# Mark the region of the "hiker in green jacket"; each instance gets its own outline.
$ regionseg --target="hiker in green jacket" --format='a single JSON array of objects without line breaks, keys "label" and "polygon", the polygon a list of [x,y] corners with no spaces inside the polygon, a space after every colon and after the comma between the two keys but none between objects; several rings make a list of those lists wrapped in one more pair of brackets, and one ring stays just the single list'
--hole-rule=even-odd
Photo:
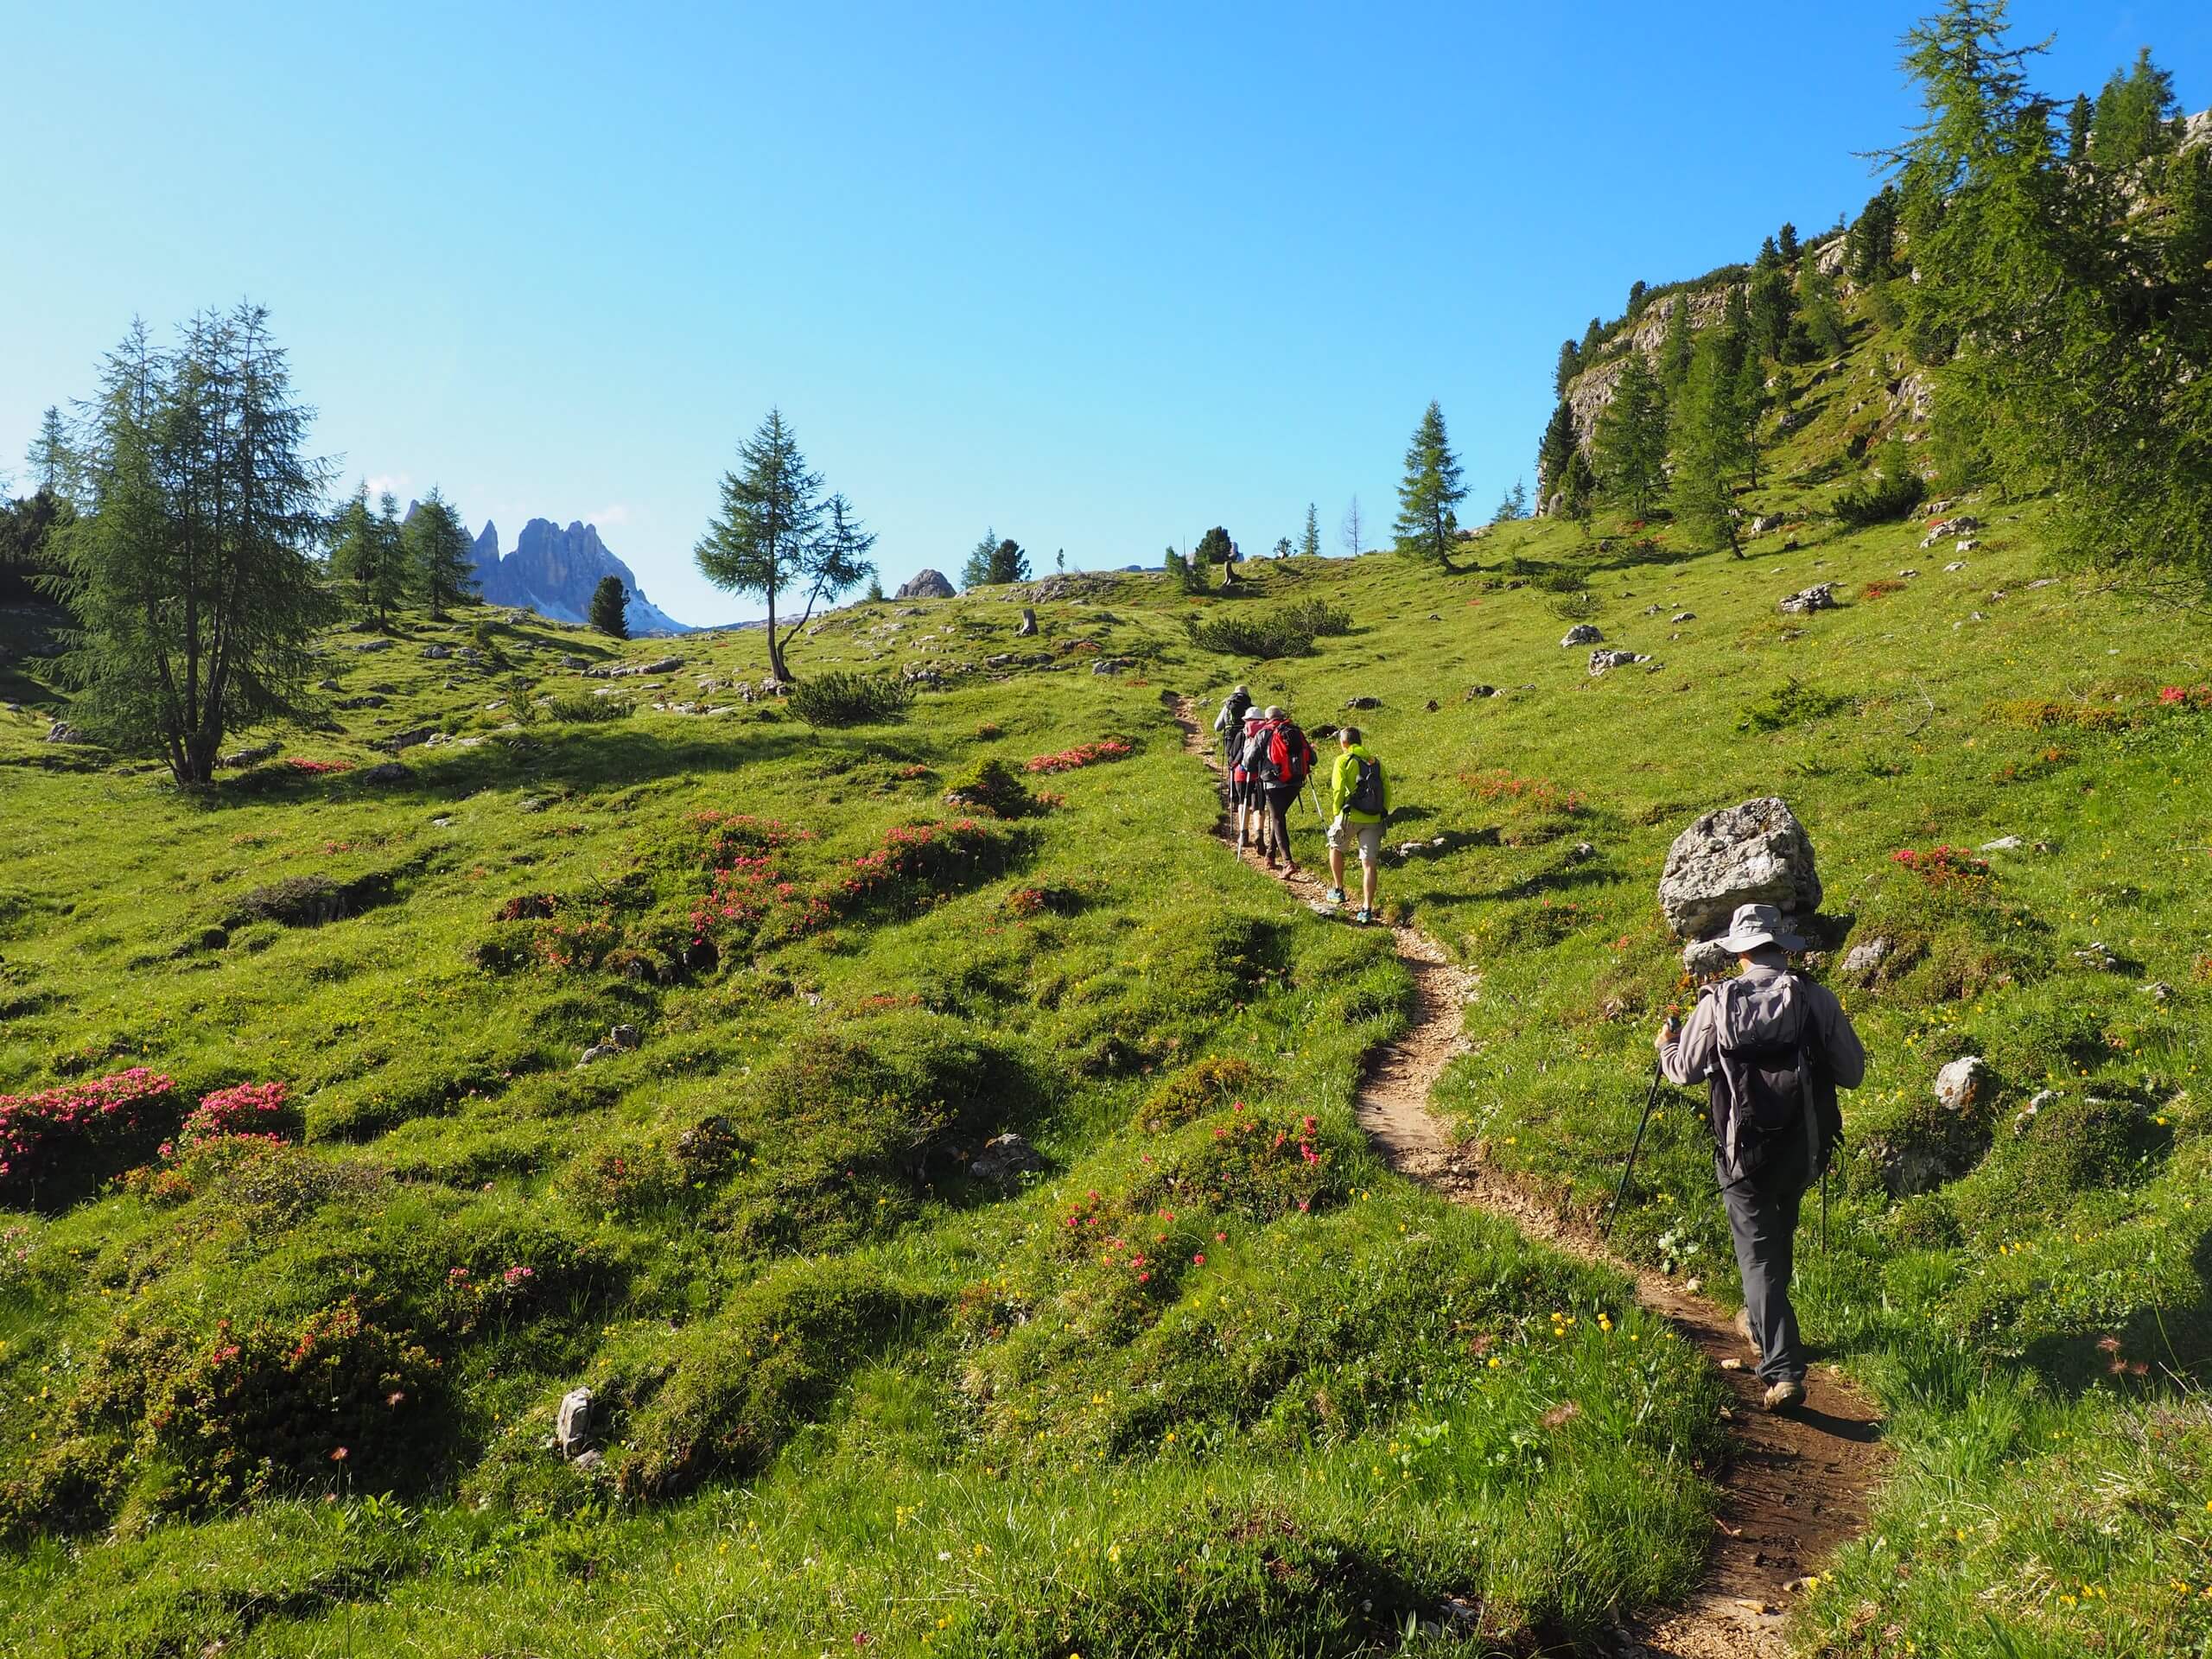
[{"label": "hiker in green jacket", "polygon": [[1362,901],[1354,918],[1362,925],[1373,921],[1376,906],[1376,877],[1383,826],[1389,811],[1387,780],[1379,760],[1363,747],[1360,728],[1347,726],[1338,733],[1339,753],[1332,767],[1327,792],[1332,817],[1327,831],[1331,877],[1328,901],[1341,906],[1344,901],[1344,855],[1357,841],[1362,868]]}]

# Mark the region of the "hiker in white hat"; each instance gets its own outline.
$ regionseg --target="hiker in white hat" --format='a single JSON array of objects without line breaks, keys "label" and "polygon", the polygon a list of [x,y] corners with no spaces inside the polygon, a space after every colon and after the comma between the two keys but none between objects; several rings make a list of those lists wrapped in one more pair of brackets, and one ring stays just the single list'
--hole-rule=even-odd
[{"label": "hiker in white hat", "polygon": [[1806,1364],[1789,1291],[1799,1203],[1822,1172],[1842,1132],[1835,1090],[1857,1087],[1864,1078],[1866,1057],[1861,1042],[1834,994],[1791,969],[1789,955],[1806,946],[1775,906],[1754,903],[1738,907],[1719,944],[1739,957],[1739,976],[1705,988],[1686,1025],[1669,1018],[1655,1039],[1662,1073],[1677,1087],[1708,1083],[1718,1179],[1730,1224],[1746,1305],[1737,1325],[1757,1354],[1768,1408],[1778,1411],[1803,1402]]}]

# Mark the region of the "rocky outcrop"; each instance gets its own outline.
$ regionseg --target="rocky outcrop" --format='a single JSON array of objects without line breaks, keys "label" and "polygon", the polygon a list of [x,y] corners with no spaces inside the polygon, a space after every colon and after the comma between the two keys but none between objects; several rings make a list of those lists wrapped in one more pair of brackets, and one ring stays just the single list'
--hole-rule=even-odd
[{"label": "rocky outcrop", "polygon": [[1657,894],[1668,923],[1678,938],[1694,941],[1721,931],[1738,906],[1752,902],[1775,905],[1788,916],[1807,915],[1817,908],[1823,893],[1808,834],[1782,799],[1769,796],[1705,815],[1683,831],[1669,849]]},{"label": "rocky outcrop", "polygon": [[925,569],[899,586],[893,597],[901,600],[954,598],[956,591],[948,579],[935,569]]},{"label": "rocky outcrop", "polygon": [[487,521],[471,549],[481,594],[486,602],[529,609],[554,620],[578,624],[586,621],[592,594],[601,578],[611,575],[621,582],[627,597],[626,620],[632,638],[671,634],[690,631],[647,601],[629,567],[607,547],[594,525],[573,521],[564,529],[543,518],[533,518],[525,525],[512,553],[501,557],[496,525]]}]

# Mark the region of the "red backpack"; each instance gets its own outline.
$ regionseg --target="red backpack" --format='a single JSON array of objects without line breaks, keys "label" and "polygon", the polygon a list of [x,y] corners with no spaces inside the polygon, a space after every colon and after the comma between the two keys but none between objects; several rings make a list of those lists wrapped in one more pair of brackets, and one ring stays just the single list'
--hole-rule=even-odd
[{"label": "red backpack", "polygon": [[1291,786],[1301,785],[1311,772],[1316,756],[1301,730],[1287,719],[1270,723],[1265,753],[1271,782]]}]

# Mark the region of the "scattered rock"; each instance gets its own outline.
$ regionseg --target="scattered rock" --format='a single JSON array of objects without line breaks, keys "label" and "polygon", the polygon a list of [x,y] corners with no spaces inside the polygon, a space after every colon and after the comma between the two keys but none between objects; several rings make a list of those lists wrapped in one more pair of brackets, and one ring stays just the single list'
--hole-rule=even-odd
[{"label": "scattered rock", "polygon": [[586,1450],[577,1454],[571,1461],[571,1466],[579,1473],[588,1474],[599,1469],[604,1462],[602,1452],[595,1448]]},{"label": "scattered rock", "polygon": [[1877,972],[1894,950],[1893,942],[1886,938],[1877,938],[1857,945],[1846,954],[1840,965],[1844,974],[1855,977],[1868,977]]},{"label": "scattered rock", "polygon": [[947,600],[955,597],[955,589],[947,578],[933,569],[925,569],[899,587],[893,597],[901,600],[929,599]]},{"label": "scattered rock", "polygon": [[1965,561],[1955,561],[1946,564],[1943,568],[1946,573],[1956,573],[1967,569]]},{"label": "scattered rock", "polygon": [[2101,942],[2092,941],[2089,944],[2073,952],[2075,958],[2088,966],[2101,971],[2115,971],[2120,964],[2117,954]]},{"label": "scattered rock", "polygon": [[1782,529],[1783,518],[1777,514],[1757,516],[1751,521],[1750,533],[1755,536],[1761,535]]},{"label": "scattered rock", "polygon": [[1095,676],[1111,676],[1127,671],[1135,665],[1130,659],[1114,658],[1103,658],[1094,662],[1090,671]]},{"label": "scattered rock", "polygon": [[573,1457],[586,1446],[589,1439],[594,1395],[589,1387],[579,1387],[563,1395],[557,1409],[555,1429],[555,1441],[563,1458]]},{"label": "scattered rock", "polygon": [[2139,988],[2139,993],[2150,996],[2155,1002],[2164,1003],[2170,1001],[2175,995],[2174,987],[2162,981],[2154,981]]},{"label": "scattered rock", "polygon": [[1604,638],[1601,631],[1593,625],[1585,623],[1573,626],[1560,641],[1561,649],[1569,649],[1601,643]]},{"label": "scattered rock", "polygon": [[1614,668],[1651,662],[1649,655],[1637,653],[1628,650],[1602,648],[1591,652],[1587,671],[1593,678]]},{"label": "scattered rock", "polygon": [[1685,971],[1695,978],[1705,978],[1727,971],[1735,963],[1736,956],[1716,939],[1692,941],[1684,947],[1682,959]]},{"label": "scattered rock", "polygon": [[2041,1112],[2048,1107],[2056,1103],[2062,1097],[2058,1090],[2047,1089],[2037,1092],[2014,1118],[2013,1131],[2016,1135],[2027,1134],[2033,1128]]},{"label": "scattered rock", "polygon": [[2061,579],[2056,578],[2045,577],[2039,578],[2024,584],[2024,591],[2031,591],[2055,584]]},{"label": "scattered rock", "polygon": [[396,760],[378,764],[366,768],[355,774],[359,781],[376,785],[387,785],[408,782],[413,776],[411,769],[403,763]]},{"label": "scattered rock", "polygon": [[1685,610],[1675,613],[1670,619],[1670,623],[1679,624],[1696,620],[1696,613]]},{"label": "scattered rock", "polygon": [[642,675],[652,675],[675,672],[682,667],[681,657],[670,656],[656,659],[638,668],[637,672]]},{"label": "scattered rock", "polygon": [[1936,519],[1929,524],[1920,545],[1924,550],[1946,539],[1955,539],[1983,528],[1980,520],[1967,514],[1955,518]]},{"label": "scattered rock", "polygon": [[588,659],[581,656],[571,654],[563,654],[558,660],[563,667],[574,671],[582,671],[588,669],[591,665]]},{"label": "scattered rock", "polygon": [[1789,915],[1810,913],[1818,907],[1823,894],[1808,835],[1782,798],[1767,796],[1702,816],[1681,833],[1670,848],[1658,889],[1659,902],[1675,936],[1687,940],[1719,932],[1739,905],[1755,902],[1773,904]]},{"label": "scattered rock", "polygon": [[1370,696],[1356,696],[1346,700],[1342,705],[1343,709],[1353,710],[1370,710],[1379,709],[1382,705],[1380,698]]},{"label": "scattered rock", "polygon": [[1984,852],[1999,852],[2016,850],[2024,845],[2023,838],[2017,835],[2007,835],[1981,844],[1978,850]]},{"label": "scattered rock", "polygon": [[618,1055],[623,1051],[610,1044],[595,1044],[582,1049],[579,1065],[581,1068]]},{"label": "scattered rock", "polygon": [[1779,601],[1778,608],[1782,613],[1801,614],[1836,607],[1833,582],[1817,584],[1787,596]]},{"label": "scattered rock", "polygon": [[1483,698],[1497,697],[1502,694],[1497,687],[1484,683],[1471,686],[1463,696],[1463,701],[1469,702]]},{"label": "scattered rock", "polygon": [[633,1025],[625,1023],[613,1026],[610,1030],[607,1041],[615,1047],[626,1050],[637,1049],[642,1041],[639,1029]]},{"label": "scattered rock", "polygon": [[1971,537],[1959,539],[1955,543],[1954,550],[1956,553],[1962,555],[1979,550],[1980,543],[1978,539]]},{"label": "scattered rock", "polygon": [[455,653],[451,646],[440,644],[431,644],[422,648],[421,655],[426,660],[441,660],[451,658]]},{"label": "scattered rock", "polygon": [[530,814],[540,813],[547,810],[550,803],[541,798],[525,797],[518,801],[517,810],[522,813]]},{"label": "scattered rock", "polygon": [[351,649],[357,652],[365,653],[391,650],[395,643],[389,638],[377,637],[354,644]]},{"label": "scattered rock", "polygon": [[1011,1180],[1024,1173],[1043,1171],[1046,1166],[1046,1161],[1021,1135],[1008,1132],[989,1139],[969,1166],[969,1173],[976,1179],[1001,1182]]},{"label": "scattered rock", "polygon": [[1014,631],[1015,638],[1034,637],[1039,632],[1035,610],[1026,607],[1020,611],[1020,619]]},{"label": "scattered rock", "polygon": [[324,691],[334,691],[340,689],[340,683],[334,678],[327,677],[316,683],[316,689]]},{"label": "scattered rock", "polygon": [[77,728],[60,720],[52,721],[43,741],[49,743],[69,744],[84,744],[88,741]]},{"label": "scattered rock", "polygon": [[1946,1109],[1955,1113],[1965,1113],[1990,1091],[1994,1083],[1994,1075],[1982,1058],[1970,1054],[1950,1062],[1938,1071],[1934,1085],[1936,1100]]},{"label": "scattered rock", "polygon": [[1904,569],[1897,572],[1898,578],[1910,580],[1917,577],[1920,573],[1916,569]]}]

